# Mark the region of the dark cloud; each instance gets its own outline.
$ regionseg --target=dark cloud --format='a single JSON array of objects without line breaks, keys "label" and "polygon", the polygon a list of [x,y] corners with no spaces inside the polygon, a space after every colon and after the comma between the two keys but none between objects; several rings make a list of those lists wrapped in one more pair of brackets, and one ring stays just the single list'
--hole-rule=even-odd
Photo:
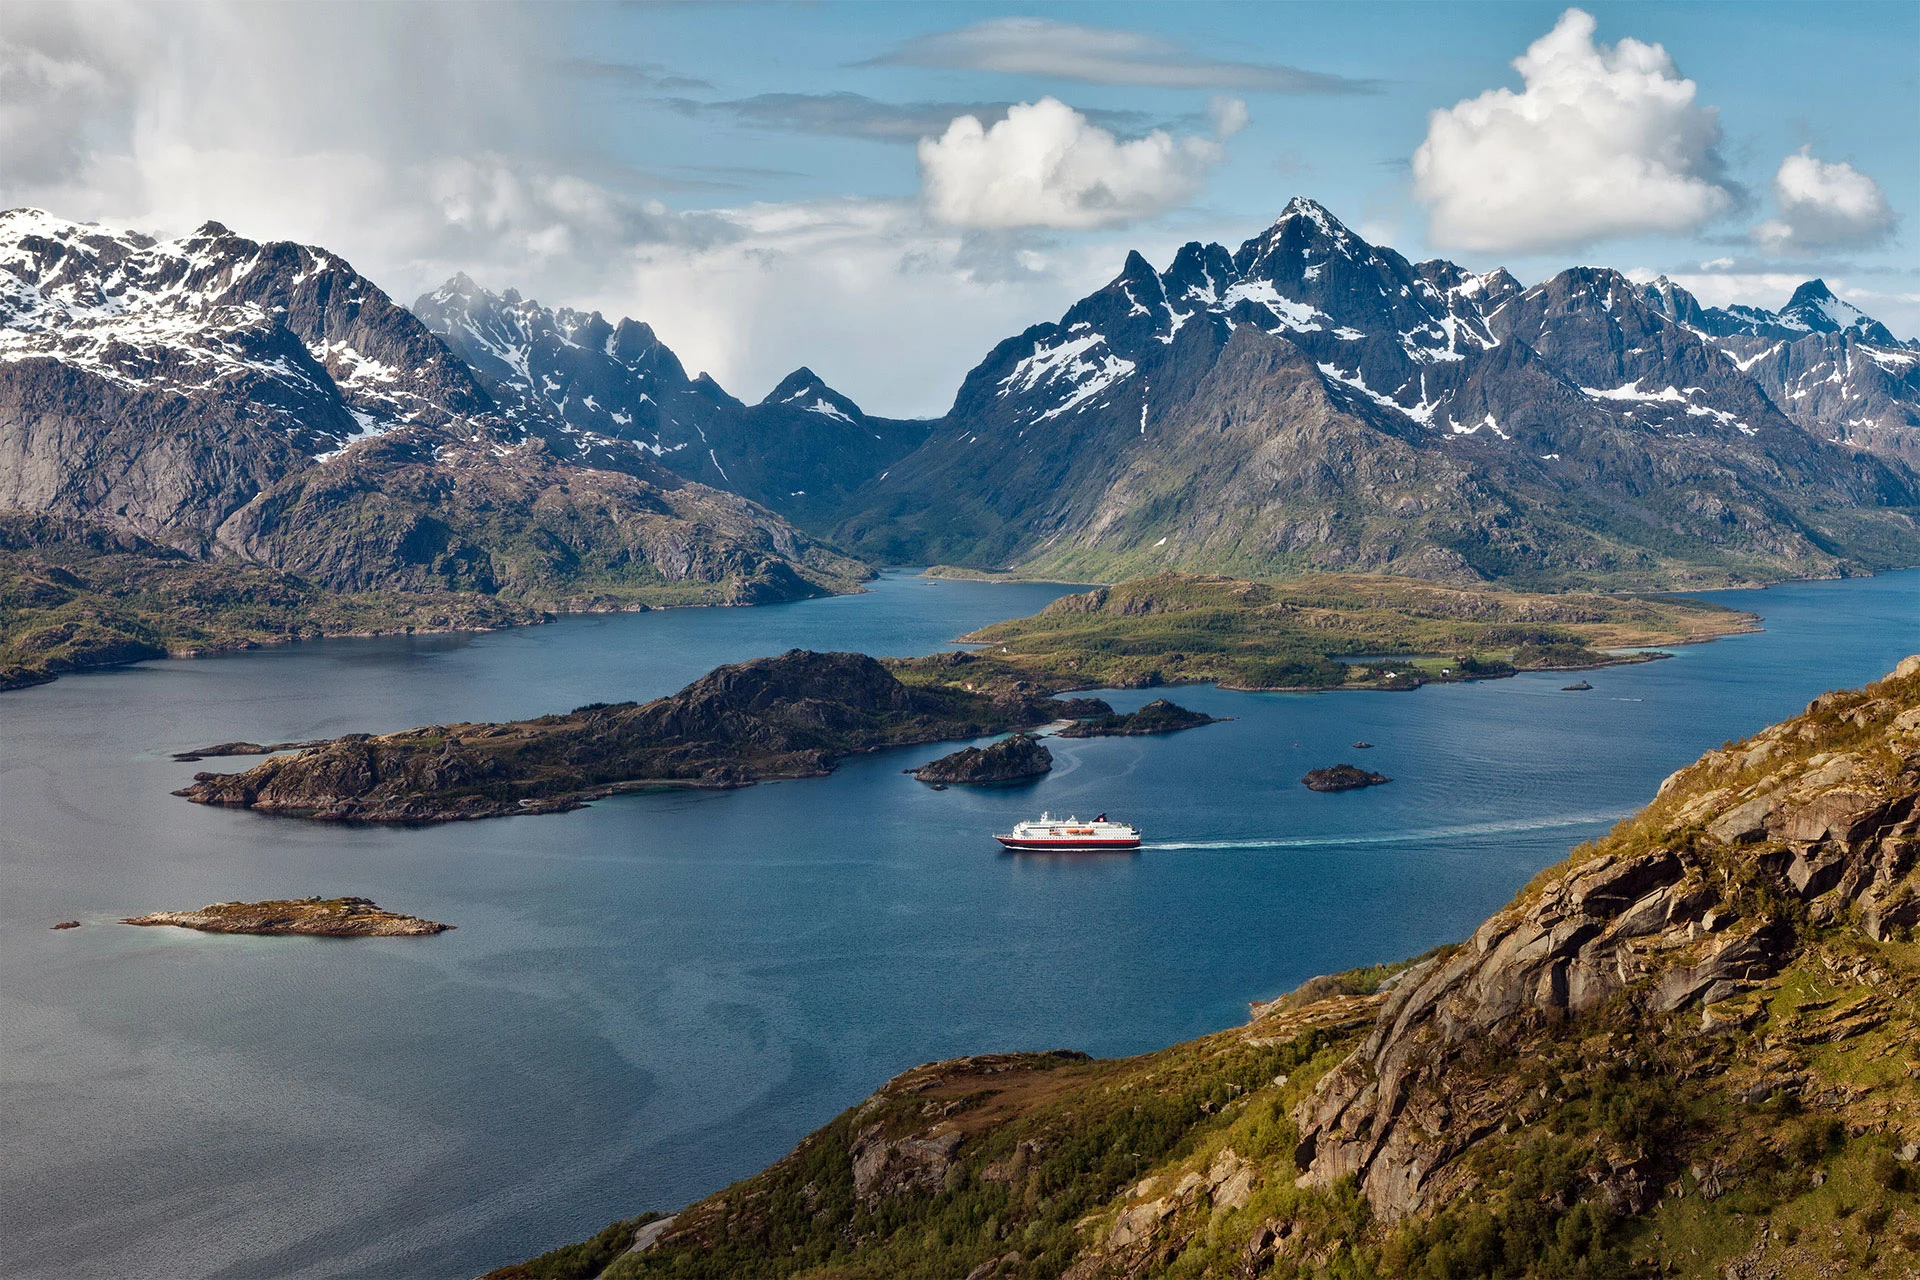
[{"label": "dark cloud", "polygon": [[[663,104],[683,115],[721,117],[753,128],[911,144],[924,137],[941,135],[956,117],[972,115],[989,127],[1006,117],[1009,102],[882,102],[854,92],[842,91],[830,93],[766,93],[733,100],[702,101],[679,97],[662,99]],[[1092,122],[1121,136],[1143,133],[1153,125],[1153,117],[1139,111],[1090,109],[1080,112]]]},{"label": "dark cloud", "polygon": [[1379,81],[1355,79],[1278,64],[1220,60],[1199,55],[1177,42],[1137,32],[1025,17],[993,19],[960,29],[916,37],[881,55],[851,65],[858,66],[915,66],[1058,77],[1092,84],[1310,94],[1378,93]]},{"label": "dark cloud", "polygon": [[688,92],[710,90],[715,87],[706,80],[672,73],[659,64],[614,62],[584,58],[575,58],[561,61],[557,66],[564,75],[597,81],[617,87],[640,92]]}]

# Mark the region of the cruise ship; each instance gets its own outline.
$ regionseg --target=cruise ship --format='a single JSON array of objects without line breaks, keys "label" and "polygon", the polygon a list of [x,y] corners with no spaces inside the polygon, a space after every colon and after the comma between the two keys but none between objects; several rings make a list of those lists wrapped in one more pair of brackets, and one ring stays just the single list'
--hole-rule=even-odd
[{"label": "cruise ship", "polygon": [[1073,817],[1058,819],[1044,812],[1039,819],[1020,822],[1008,834],[997,834],[993,837],[1006,849],[1019,851],[1136,850],[1141,847],[1141,834],[1137,828],[1129,824],[1109,821],[1104,813],[1091,820],[1083,820]]}]

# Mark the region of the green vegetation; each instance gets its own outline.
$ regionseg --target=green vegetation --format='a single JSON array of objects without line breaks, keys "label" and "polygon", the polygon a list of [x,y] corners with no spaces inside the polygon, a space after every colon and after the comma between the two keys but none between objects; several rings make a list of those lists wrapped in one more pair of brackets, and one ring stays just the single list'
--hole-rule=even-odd
[{"label": "green vegetation", "polygon": [[664,1216],[659,1213],[646,1213],[635,1218],[611,1224],[589,1240],[560,1247],[525,1262],[500,1268],[488,1273],[482,1280],[596,1280],[608,1266],[631,1246],[635,1233],[643,1226]]},{"label": "green vegetation", "polygon": [[299,578],[261,566],[201,561],[138,539],[32,517],[0,516],[0,690],[41,682],[64,672],[172,655],[189,656],[337,634],[487,629],[542,620],[538,611],[483,595],[447,591],[339,593],[318,589]]},{"label": "green vegetation", "polygon": [[195,656],[326,636],[486,630],[542,622],[555,610],[619,610],[750,602],[818,593],[807,582],[769,579],[770,569],[713,582],[669,582],[642,560],[568,578],[560,595],[550,586],[540,597],[434,587],[354,592],[325,589],[300,576],[245,562],[201,559],[125,534],[47,517],[0,513],[0,691],[40,683],[66,672],[169,656]]},{"label": "green vegetation", "polygon": [[1485,678],[1524,669],[1576,669],[1638,659],[1604,651],[1682,643],[1753,629],[1753,617],[1713,605],[1671,598],[1588,594],[1548,595],[1443,587],[1414,580],[1354,575],[1322,575],[1275,583],[1164,573],[1058,600],[1034,617],[996,624],[964,638],[987,647],[974,654],[976,683],[1025,679],[1055,689],[1150,686],[1208,680],[1235,688],[1411,688],[1428,681]]}]

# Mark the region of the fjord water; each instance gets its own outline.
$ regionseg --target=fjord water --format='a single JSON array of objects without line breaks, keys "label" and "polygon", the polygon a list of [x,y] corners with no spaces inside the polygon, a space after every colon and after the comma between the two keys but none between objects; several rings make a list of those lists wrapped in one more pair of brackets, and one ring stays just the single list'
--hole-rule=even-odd
[{"label": "fjord water", "polygon": [[[1649,798],[1661,777],[1706,749],[1792,713],[1821,690],[1872,680],[1920,645],[1920,572],[1717,597],[1765,615],[1765,632],[1679,650],[1671,660],[1590,673],[1592,692],[1561,693],[1573,677],[1542,675],[1399,694],[1260,695],[1182,688],[1180,702],[1234,720],[1166,738],[1057,741],[1053,774],[1028,788],[932,792],[899,772],[950,747],[853,759],[833,777],[723,792],[623,796],[567,815],[410,829],[329,827],[193,806],[167,795],[199,769],[168,754],[206,741],[287,739],[535,713],[671,691],[718,663],[801,647],[927,653],[974,625],[1032,612],[1064,589],[883,578],[869,594],[778,607],[594,617],[486,636],[340,641],[77,677],[0,698],[0,1271],[10,1276],[471,1276],[648,1208],[672,1208],[758,1168],[898,1070],[928,1059],[978,1051],[1072,1047],[1106,1055],[1140,1052],[1244,1020],[1247,1005],[1325,971],[1408,955],[1466,934],[1537,870]],[[148,909],[347,892],[459,926],[438,938],[358,940],[228,938],[111,923]],[[1144,827],[1149,846],[1138,855],[1007,857],[987,837],[1039,809],[1106,812]],[[1346,759],[1392,775],[1391,786],[1320,796],[1297,785],[1305,769]],[[1125,710],[1154,694],[1110,695]]]}]

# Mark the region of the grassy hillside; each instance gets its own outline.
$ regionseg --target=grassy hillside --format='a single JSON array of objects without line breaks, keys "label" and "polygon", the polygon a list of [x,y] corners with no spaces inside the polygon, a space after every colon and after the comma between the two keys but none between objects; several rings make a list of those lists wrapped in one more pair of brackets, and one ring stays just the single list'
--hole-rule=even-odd
[{"label": "grassy hillside", "polygon": [[470,592],[431,591],[328,592],[290,575],[263,566],[199,561],[133,537],[43,518],[0,516],[0,691],[42,682],[66,672],[166,656],[189,656],[330,635],[488,629],[540,621],[544,615],[528,606]]},{"label": "grassy hillside", "polygon": [[[752,573],[722,574],[713,581],[669,581],[642,560],[621,564],[616,572],[580,571],[561,581],[545,581],[538,596],[513,591],[447,590],[428,585],[402,590],[333,591],[299,575],[241,561],[196,559],[128,534],[49,517],[0,512],[0,691],[42,682],[66,672],[172,655],[188,656],[324,636],[491,629],[540,622],[560,610],[620,610],[758,602],[824,593],[827,588],[757,566]],[[854,577],[824,579],[836,590],[856,589]]]},{"label": "grassy hillside", "polygon": [[1820,698],[1802,715],[1709,755],[1667,781],[1649,807],[1538,877],[1464,944],[1405,963],[1321,979],[1256,1010],[1249,1024],[1134,1059],[1099,1061],[1068,1052],[970,1057],[912,1069],[802,1141],[786,1159],[671,1216],[615,1223],[593,1241],[496,1271],[491,1280],[651,1277],[996,1277],[1038,1280],[1207,1276],[1418,1280],[1445,1277],[1908,1277],[1920,1270],[1920,817],[1920,657],[1876,686]]},{"label": "grassy hillside", "polygon": [[[986,627],[964,638],[988,646],[976,656],[982,670],[1004,667],[1054,689],[1132,686],[1212,681],[1237,688],[1409,687],[1428,680],[1470,678],[1522,669],[1573,669],[1622,660],[1604,650],[1680,644],[1753,629],[1754,617],[1694,600],[1588,594],[1547,595],[1446,587],[1416,580],[1362,575],[1316,575],[1274,583],[1180,574],[1163,574],[1056,600],[1038,615]],[[1338,659],[1388,657],[1392,660],[1353,662]]]}]

